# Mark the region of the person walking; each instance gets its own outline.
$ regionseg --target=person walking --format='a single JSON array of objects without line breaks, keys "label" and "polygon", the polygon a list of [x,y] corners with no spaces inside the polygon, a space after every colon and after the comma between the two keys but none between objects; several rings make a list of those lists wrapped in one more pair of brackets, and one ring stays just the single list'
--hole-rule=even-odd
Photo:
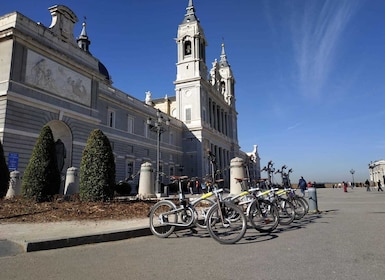
[{"label": "person walking", "polygon": [[344,193],[345,192],[347,192],[347,187],[348,187],[346,182],[344,180],[342,184],[343,184]]},{"label": "person walking", "polygon": [[383,191],[383,189],[381,187],[381,182],[382,181],[378,180],[378,191],[381,191],[379,190]]},{"label": "person walking", "polygon": [[303,196],[305,196],[305,191],[307,187],[307,184],[304,178],[301,175],[301,179],[300,177],[298,185],[300,189]]},{"label": "person walking", "polygon": [[368,178],[365,182],[366,190],[367,191],[371,191],[370,186],[370,185]]}]

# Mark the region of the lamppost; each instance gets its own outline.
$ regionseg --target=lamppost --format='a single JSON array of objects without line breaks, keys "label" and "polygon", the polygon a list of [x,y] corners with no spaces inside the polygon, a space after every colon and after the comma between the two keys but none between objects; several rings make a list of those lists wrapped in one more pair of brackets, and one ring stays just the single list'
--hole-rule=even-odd
[{"label": "lamppost", "polygon": [[150,130],[156,132],[156,164],[155,185],[155,190],[156,194],[160,194],[161,193],[160,184],[160,172],[159,168],[160,154],[160,135],[167,130],[167,129],[170,124],[170,119],[162,116],[160,111],[159,108],[156,112],[156,119],[154,120],[149,117],[147,120],[147,124]]},{"label": "lamppost", "polygon": [[354,187],[354,176],[355,170],[353,169],[351,169],[350,172],[352,175],[352,187]]}]

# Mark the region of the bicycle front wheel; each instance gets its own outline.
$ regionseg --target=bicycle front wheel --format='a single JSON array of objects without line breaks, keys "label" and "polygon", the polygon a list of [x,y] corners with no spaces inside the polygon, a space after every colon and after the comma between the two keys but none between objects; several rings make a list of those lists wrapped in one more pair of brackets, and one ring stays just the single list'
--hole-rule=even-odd
[{"label": "bicycle front wheel", "polygon": [[291,203],[294,205],[295,209],[295,219],[298,220],[302,219],[305,216],[306,212],[306,208],[302,200],[299,199],[295,197],[294,196],[291,200]]},{"label": "bicycle front wheel", "polygon": [[251,224],[256,230],[262,233],[267,233],[271,232],[276,229],[279,223],[279,217],[278,210],[275,204],[268,200],[262,199],[255,199],[249,207],[248,212],[248,217]]},{"label": "bicycle front wheel", "polygon": [[[218,242],[222,244],[233,244],[239,241],[244,235],[246,231],[247,227],[247,223],[246,218],[242,210],[234,204],[230,202],[220,202],[220,207],[218,207],[218,203],[212,206],[207,215],[207,229],[211,237]],[[236,215],[238,219],[234,219],[234,215]]]},{"label": "bicycle front wheel", "polygon": [[309,209],[309,205],[306,199],[303,197],[298,196],[297,198],[301,201],[302,201],[305,207],[305,215],[308,213]]},{"label": "bicycle front wheel", "polygon": [[284,198],[280,198],[276,201],[279,212],[279,224],[282,225],[289,225],[294,221],[295,215],[295,208],[293,204],[291,202]]},{"label": "bicycle front wheel", "polygon": [[194,202],[193,200],[192,205],[196,212],[197,217],[196,220],[195,225],[200,228],[205,229],[207,228],[206,223],[207,214],[209,210],[214,204],[215,203],[213,200],[209,199],[203,199],[195,201]]},{"label": "bicycle front wheel", "polygon": [[175,213],[176,205],[169,201],[165,200],[157,203],[153,206],[150,212],[149,218],[150,222],[150,229],[152,233],[156,236],[161,238],[165,238],[169,236],[175,229],[175,225],[170,225],[170,223],[177,224],[178,216],[176,212]]}]

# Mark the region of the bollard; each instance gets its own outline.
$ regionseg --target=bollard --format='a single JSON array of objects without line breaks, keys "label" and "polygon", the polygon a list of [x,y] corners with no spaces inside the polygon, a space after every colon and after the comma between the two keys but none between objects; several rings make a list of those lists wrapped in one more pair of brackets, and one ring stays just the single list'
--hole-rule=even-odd
[{"label": "bollard", "polygon": [[21,189],[20,172],[16,170],[10,173],[10,178],[8,192],[7,190],[6,197],[7,199],[15,197],[16,195],[20,195],[21,193]]},{"label": "bollard", "polygon": [[136,196],[140,199],[144,199],[157,197],[155,196],[154,189],[153,170],[152,165],[150,162],[146,162],[141,165],[139,183],[138,195]]},{"label": "bollard", "polygon": [[309,187],[307,193],[308,191],[309,207],[309,212],[312,213],[317,213],[320,211],[318,210],[317,195],[316,188],[314,187]]},{"label": "bollard", "polygon": [[79,193],[78,173],[78,169],[75,167],[70,167],[67,169],[65,182],[64,195],[66,196],[74,194]]},{"label": "bollard", "polygon": [[245,176],[244,160],[241,158],[236,157],[231,160],[230,165],[230,194],[236,195],[242,192],[242,185],[234,178],[242,178],[242,180]]}]

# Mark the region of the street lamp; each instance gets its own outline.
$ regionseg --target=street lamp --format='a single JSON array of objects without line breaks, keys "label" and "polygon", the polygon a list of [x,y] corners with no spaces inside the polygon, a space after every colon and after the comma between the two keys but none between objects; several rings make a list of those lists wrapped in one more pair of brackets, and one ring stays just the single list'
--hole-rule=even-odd
[{"label": "street lamp", "polygon": [[170,119],[166,118],[161,115],[161,111],[158,109],[156,113],[156,118],[154,121],[150,116],[147,120],[147,124],[150,130],[157,133],[157,144],[156,165],[156,173],[155,188],[156,194],[160,194],[161,193],[160,184],[160,138],[162,133],[165,132],[170,124]]},{"label": "street lamp", "polygon": [[352,175],[352,185],[354,188],[354,176],[355,170],[353,169],[351,169],[350,172]]}]

